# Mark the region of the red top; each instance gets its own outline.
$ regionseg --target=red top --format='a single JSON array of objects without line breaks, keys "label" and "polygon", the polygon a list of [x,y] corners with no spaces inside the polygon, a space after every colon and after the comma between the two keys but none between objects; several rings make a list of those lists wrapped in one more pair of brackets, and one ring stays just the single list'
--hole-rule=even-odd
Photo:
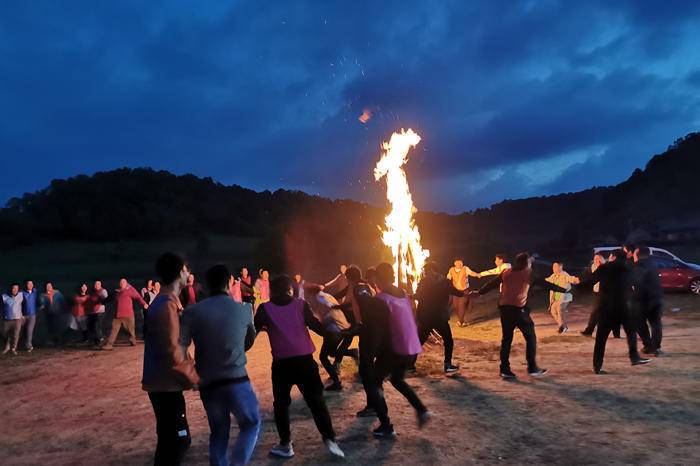
[{"label": "red top", "polygon": [[86,311],[87,303],[90,297],[86,294],[87,295],[77,295],[72,298],[74,303],[72,308],[72,312],[73,316],[78,317],[82,317],[86,315]]},{"label": "red top", "polygon": [[196,299],[196,294],[194,286],[189,286],[187,287],[188,299],[188,305],[191,305],[196,304],[197,300]]},{"label": "red top", "polygon": [[133,300],[139,301],[141,305],[145,307],[147,304],[136,290],[129,285],[125,289],[116,290],[116,302],[117,306],[116,313],[116,318],[133,318],[134,316]]},{"label": "red top", "polygon": [[521,308],[526,306],[531,279],[532,272],[532,268],[520,269],[522,270],[506,269],[501,274],[501,294],[499,300],[499,305],[504,305],[513,306]]},{"label": "red top", "polygon": [[250,291],[252,287],[252,278],[250,275],[246,277],[245,278],[241,277],[241,282],[246,285],[248,286],[245,287],[241,287],[242,293],[242,297],[249,297],[253,296],[252,292]]}]

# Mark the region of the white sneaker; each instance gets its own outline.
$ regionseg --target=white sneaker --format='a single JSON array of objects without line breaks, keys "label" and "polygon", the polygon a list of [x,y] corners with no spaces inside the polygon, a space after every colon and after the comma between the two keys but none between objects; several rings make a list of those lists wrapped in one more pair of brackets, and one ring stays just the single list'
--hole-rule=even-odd
[{"label": "white sneaker", "polygon": [[270,451],[270,454],[276,456],[286,458],[292,458],[294,455],[294,453],[291,441],[288,445],[278,444],[273,447]]},{"label": "white sneaker", "polygon": [[345,458],[345,456],[344,452],[343,452],[335,441],[328,439],[327,438],[324,442],[329,452],[333,455],[340,458]]}]

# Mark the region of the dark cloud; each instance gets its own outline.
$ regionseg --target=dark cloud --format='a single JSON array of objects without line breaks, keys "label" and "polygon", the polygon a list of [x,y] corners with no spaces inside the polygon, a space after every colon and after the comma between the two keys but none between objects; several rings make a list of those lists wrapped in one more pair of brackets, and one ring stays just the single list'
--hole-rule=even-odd
[{"label": "dark cloud", "polygon": [[[409,173],[422,207],[452,211],[470,209],[507,198],[547,194],[620,181],[655,152],[698,125],[700,109],[698,93],[700,60],[695,52],[700,2],[561,2],[369,2],[211,2],[127,1],[102,4],[85,0],[63,4],[47,1],[4,3],[0,25],[0,166],[5,172],[26,162],[32,170],[20,169],[0,186],[0,201],[46,185],[51,178],[124,166],[149,166],[206,176],[259,189],[294,188],[330,196],[379,201],[382,189],[371,178],[381,142],[400,127],[414,127],[424,138],[410,161]],[[373,117],[363,124],[357,119],[369,107]],[[540,164],[552,160],[551,174]]]}]

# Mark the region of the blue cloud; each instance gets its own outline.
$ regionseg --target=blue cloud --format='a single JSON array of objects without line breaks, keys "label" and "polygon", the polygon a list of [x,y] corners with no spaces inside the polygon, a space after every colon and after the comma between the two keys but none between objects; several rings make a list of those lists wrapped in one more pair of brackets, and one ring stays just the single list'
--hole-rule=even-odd
[{"label": "blue cloud", "polygon": [[[453,1],[436,4],[416,1],[359,2],[210,2],[128,1],[100,4],[84,0],[64,5],[49,1],[5,2],[0,20],[0,148],[0,169],[19,168],[0,187],[0,201],[45,186],[51,179],[123,166],[148,166],[205,176],[258,189],[299,188],[326,195],[380,202],[382,195],[371,174],[382,141],[400,127],[414,127],[424,137],[411,159],[409,171],[423,206],[457,212],[511,197],[540,195],[620,181],[649,156],[698,125],[700,110],[698,92],[700,57],[695,53],[699,3],[694,1],[648,2],[492,2],[475,4]],[[520,176],[525,165],[591,149],[602,148],[602,154],[574,163],[545,184]],[[373,109],[373,117],[364,124],[357,119],[366,108]]]}]

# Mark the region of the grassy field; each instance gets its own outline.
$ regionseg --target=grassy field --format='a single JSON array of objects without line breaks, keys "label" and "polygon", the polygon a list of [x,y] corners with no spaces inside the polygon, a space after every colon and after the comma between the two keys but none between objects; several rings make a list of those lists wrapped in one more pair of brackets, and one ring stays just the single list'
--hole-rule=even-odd
[{"label": "grassy field", "polygon": [[236,269],[244,265],[251,267],[254,252],[259,240],[255,238],[244,238],[215,236],[206,238],[205,244],[200,240],[193,238],[176,239],[159,242],[132,241],[91,243],[87,242],[74,242],[50,243],[0,252],[0,285],[3,289],[12,282],[32,278],[36,284],[43,284],[48,281],[53,281],[58,288],[64,290],[74,290],[85,281],[91,281],[97,278],[102,280],[107,288],[112,288],[121,277],[125,277],[132,283],[139,286],[147,279],[153,277],[153,265],[158,255],[167,250],[180,252],[186,255],[193,270],[202,271],[215,262],[223,262]]}]

